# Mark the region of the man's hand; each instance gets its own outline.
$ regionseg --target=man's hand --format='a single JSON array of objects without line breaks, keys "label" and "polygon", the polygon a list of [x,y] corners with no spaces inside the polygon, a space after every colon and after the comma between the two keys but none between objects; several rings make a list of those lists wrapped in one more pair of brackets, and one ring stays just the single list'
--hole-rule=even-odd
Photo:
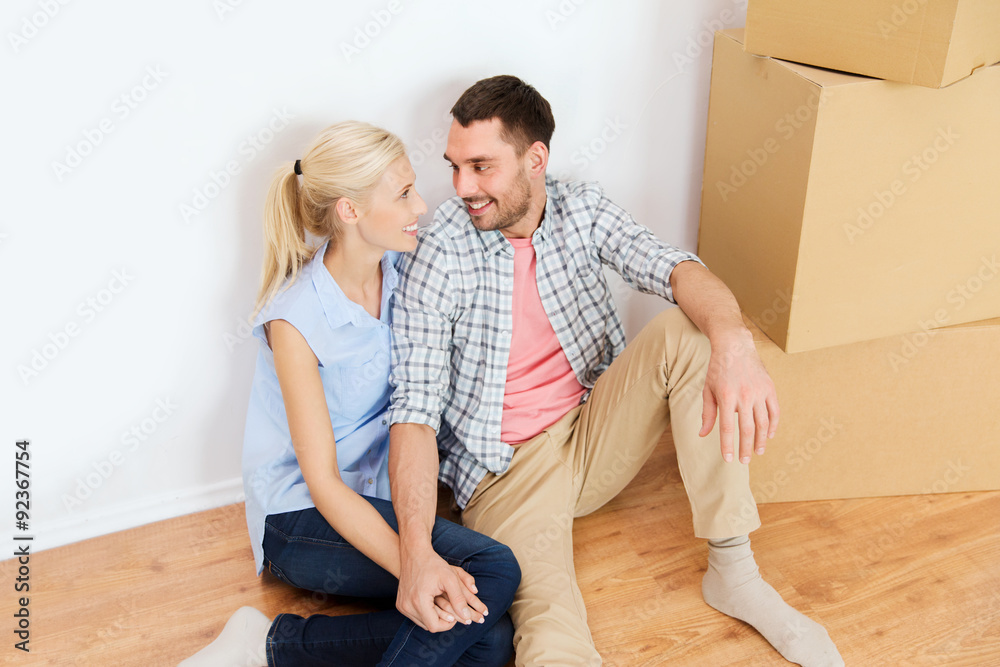
[{"label": "man's hand", "polygon": [[752,450],[764,454],[767,438],[773,437],[778,425],[779,411],[775,388],[756,351],[751,334],[744,324],[736,299],[722,281],[698,262],[684,260],[673,269],[670,280],[676,302],[694,323],[708,338],[711,344],[711,352],[703,394],[702,437],[708,436],[719,417],[722,457],[732,462],[736,424],[734,414],[738,415],[739,435],[739,458],[742,463],[749,463]]},{"label": "man's hand", "polygon": [[[459,566],[451,566],[464,587],[463,591],[465,595],[472,622],[483,623],[488,613],[488,609],[477,597],[478,590],[475,584],[474,577]],[[457,619],[457,613],[446,596],[442,595],[435,598],[435,605],[444,613],[446,618]]]},{"label": "man's hand", "polygon": [[775,388],[758,355],[749,332],[741,332],[713,342],[703,395],[703,408],[701,438],[711,433],[718,413],[722,456],[727,462],[732,461],[737,420],[733,417],[738,414],[739,440],[739,460],[745,464],[749,463],[752,449],[759,455],[764,454],[767,438],[773,438],[776,432],[780,413]]},{"label": "man's hand", "polygon": [[396,423],[390,429],[389,474],[394,505],[399,527],[399,586],[397,594],[397,609],[421,628],[431,632],[441,632],[452,628],[456,622],[482,622],[487,609],[476,596],[477,591],[473,577],[460,568],[452,567],[433,550],[432,537],[435,520],[438,462],[434,429],[422,424]]},{"label": "man's hand", "polygon": [[425,550],[418,554],[407,554],[405,548],[402,552],[401,569],[396,605],[398,610],[420,627],[432,633],[447,631],[458,622],[469,624],[473,622],[482,623],[488,610],[475,594],[477,590],[472,576],[460,568],[450,565],[434,552]]}]

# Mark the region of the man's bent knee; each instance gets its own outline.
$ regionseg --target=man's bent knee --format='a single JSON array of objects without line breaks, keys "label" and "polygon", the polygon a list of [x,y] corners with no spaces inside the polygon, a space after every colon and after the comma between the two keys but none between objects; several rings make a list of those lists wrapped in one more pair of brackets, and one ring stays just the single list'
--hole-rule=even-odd
[{"label": "man's bent knee", "polygon": [[678,350],[685,349],[706,364],[711,352],[711,347],[708,339],[678,306],[666,309],[653,318],[640,335],[647,332],[658,339],[664,341],[665,348]]}]

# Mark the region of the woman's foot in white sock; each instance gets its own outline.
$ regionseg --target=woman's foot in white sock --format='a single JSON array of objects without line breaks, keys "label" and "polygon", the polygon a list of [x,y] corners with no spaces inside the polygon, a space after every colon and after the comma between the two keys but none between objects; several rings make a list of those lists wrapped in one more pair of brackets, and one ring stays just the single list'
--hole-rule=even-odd
[{"label": "woman's foot in white sock", "polygon": [[226,623],[220,635],[210,644],[194,655],[180,663],[178,667],[267,667],[266,640],[272,622],[262,613],[253,607],[245,606],[237,610]]},{"label": "woman's foot in white sock", "polygon": [[703,597],[709,605],[725,614],[750,624],[762,634],[783,657],[804,667],[842,667],[844,663],[836,647],[823,627],[788,605],[775,590],[760,577],[747,536],[709,541],[708,569],[702,583]]}]

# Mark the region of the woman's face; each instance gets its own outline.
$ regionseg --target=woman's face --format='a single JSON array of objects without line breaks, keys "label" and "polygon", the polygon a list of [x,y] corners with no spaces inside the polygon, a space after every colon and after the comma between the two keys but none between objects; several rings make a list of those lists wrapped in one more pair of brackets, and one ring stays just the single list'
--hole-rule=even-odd
[{"label": "woman's face", "polygon": [[417,242],[417,219],[427,212],[427,207],[414,186],[415,174],[407,157],[403,156],[393,162],[386,171],[373,192],[370,204],[366,210],[359,213],[357,228],[362,239],[374,246],[387,250],[406,252],[415,250]]}]

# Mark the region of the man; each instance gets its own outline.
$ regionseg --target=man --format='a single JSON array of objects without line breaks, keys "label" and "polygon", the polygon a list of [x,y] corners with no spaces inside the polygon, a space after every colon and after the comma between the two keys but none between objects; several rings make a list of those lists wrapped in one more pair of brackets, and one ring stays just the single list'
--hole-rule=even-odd
[{"label": "man", "polygon": [[[512,607],[517,665],[599,665],[573,565],[572,518],[595,511],[632,480],[670,423],[697,536],[709,540],[708,570],[702,584],[704,599],[716,609],[754,625],[786,659],[805,665],[843,665],[825,630],[787,605],[759,576],[747,535],[760,525],[749,484],[748,464],[753,451],[762,455],[779,422],[776,395],[731,293],[695,256],[659,241],[591,183],[562,183],[546,178],[549,141],[555,125],[548,102],[532,87],[509,75],[477,81],[455,104],[445,157],[451,166],[457,196],[441,205],[414,253],[403,259],[394,307],[390,474],[400,533],[402,569],[397,604],[402,612],[432,631],[448,628],[452,618],[435,611],[434,598],[445,596],[466,622],[463,592],[447,564],[430,548],[438,475],[453,488],[466,525],[511,546],[522,568],[522,583]],[[628,346],[600,267],[610,265],[634,289],[659,295],[681,306],[658,315]]]}]

